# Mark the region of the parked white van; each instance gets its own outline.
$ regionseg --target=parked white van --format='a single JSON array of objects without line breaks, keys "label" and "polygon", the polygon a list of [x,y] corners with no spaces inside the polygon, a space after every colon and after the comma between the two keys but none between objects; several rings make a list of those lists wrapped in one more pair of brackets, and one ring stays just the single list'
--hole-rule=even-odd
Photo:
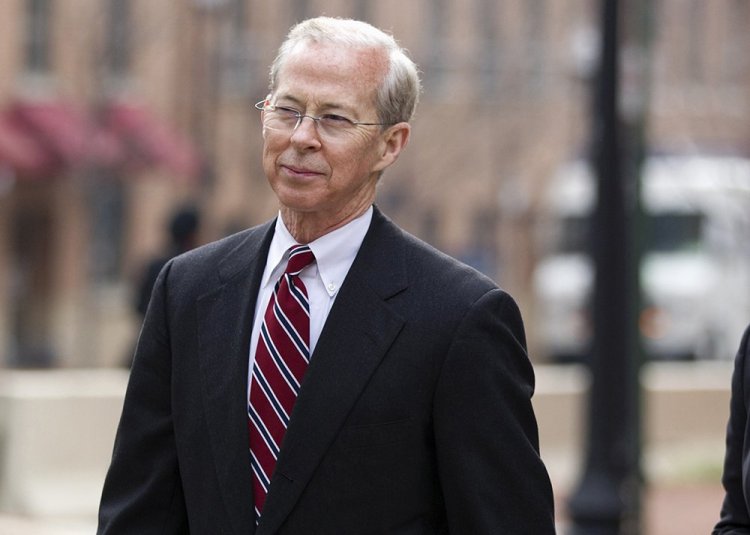
[{"label": "parked white van", "polygon": [[[644,251],[639,272],[643,298],[638,320],[644,349],[649,359],[732,358],[744,328],[750,321],[750,159],[721,155],[651,155],[644,165],[640,190],[641,207],[645,215],[642,224],[643,231],[639,236]],[[589,218],[596,199],[596,185],[589,165],[581,160],[564,166],[553,180],[546,199],[548,219],[540,228],[541,258],[533,274],[536,346],[541,358],[553,361],[579,361],[587,354],[591,337],[590,299],[594,277],[594,269],[589,253]]]}]

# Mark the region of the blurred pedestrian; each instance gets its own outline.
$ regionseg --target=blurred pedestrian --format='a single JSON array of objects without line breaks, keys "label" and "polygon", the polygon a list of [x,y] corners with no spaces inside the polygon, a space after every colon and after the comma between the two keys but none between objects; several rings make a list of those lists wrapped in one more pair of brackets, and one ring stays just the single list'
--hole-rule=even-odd
[{"label": "blurred pedestrian", "polygon": [[269,95],[257,105],[263,127],[263,167],[281,207],[277,219],[172,259],[160,273],[139,340],[114,451],[101,502],[99,533],[256,533],[311,534],[401,533],[554,534],[552,488],[538,450],[538,432],[531,402],[535,379],[526,351],[523,323],[516,302],[491,280],[402,231],[373,205],[379,177],[398,157],[408,140],[420,85],[417,68],[391,36],[363,22],[322,17],[304,21],[292,29],[273,64]]},{"label": "blurred pedestrian", "polygon": [[[166,229],[169,241],[164,251],[152,258],[145,264],[138,277],[134,302],[134,307],[140,322],[144,319],[154,286],[159,273],[169,260],[198,246],[198,239],[200,223],[200,215],[197,207],[192,204],[179,206],[172,214]],[[123,364],[129,368],[132,363],[133,352],[131,349],[126,356]]]},{"label": "blurred pedestrian", "polygon": [[169,241],[165,251],[148,261],[143,270],[140,277],[136,297],[135,307],[142,320],[145,315],[154,285],[160,271],[170,259],[194,248],[198,243],[198,236],[200,220],[198,209],[194,205],[180,206],[170,218],[168,229]]},{"label": "blurred pedestrian", "polygon": [[750,385],[750,326],[748,326],[742,338],[735,360],[731,388],[730,416],[726,434],[726,449],[722,481],[725,491],[725,496],[720,514],[720,519],[713,531],[713,535],[731,535],[750,534]]}]

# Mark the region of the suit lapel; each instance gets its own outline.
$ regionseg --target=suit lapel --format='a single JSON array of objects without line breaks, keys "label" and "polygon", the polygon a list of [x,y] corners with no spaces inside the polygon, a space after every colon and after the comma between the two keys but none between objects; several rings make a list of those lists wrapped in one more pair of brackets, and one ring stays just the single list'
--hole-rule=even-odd
[{"label": "suit lapel", "polygon": [[250,232],[242,244],[228,254],[218,267],[220,286],[200,297],[197,304],[199,319],[199,357],[202,374],[202,392],[214,463],[229,516],[237,533],[249,533],[254,525],[252,501],[251,471],[248,448],[247,413],[246,398],[248,370],[248,351],[255,304],[273,226],[269,223]]},{"label": "suit lapel", "polygon": [[387,299],[404,289],[407,283],[402,244],[396,237],[397,229],[376,210],[371,226],[330,313],[313,355],[288,428],[264,509],[258,533],[274,533],[286,519],[325,453],[335,438],[352,407],[403,325],[403,320],[388,306]]}]

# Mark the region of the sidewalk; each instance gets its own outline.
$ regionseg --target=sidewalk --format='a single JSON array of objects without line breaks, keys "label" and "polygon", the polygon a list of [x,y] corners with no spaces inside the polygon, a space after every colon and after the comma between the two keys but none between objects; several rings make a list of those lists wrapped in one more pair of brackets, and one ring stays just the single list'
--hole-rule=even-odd
[{"label": "sidewalk", "polygon": [[[687,483],[683,484],[667,484],[644,491],[642,518],[643,535],[708,535],[718,519],[723,494],[723,490],[719,484],[701,483]],[[558,522],[558,535],[565,535],[568,524],[566,496],[558,496],[556,506]]]},{"label": "sidewalk", "polygon": [[719,484],[712,485],[703,483],[679,486],[656,488],[649,492],[646,499],[647,509],[644,517],[647,530],[645,535],[708,535],[719,517],[719,513],[724,494],[723,490]]},{"label": "sidewalk", "polygon": [[93,535],[96,530],[96,523],[94,519],[32,519],[0,513],[0,533],[3,535]]}]

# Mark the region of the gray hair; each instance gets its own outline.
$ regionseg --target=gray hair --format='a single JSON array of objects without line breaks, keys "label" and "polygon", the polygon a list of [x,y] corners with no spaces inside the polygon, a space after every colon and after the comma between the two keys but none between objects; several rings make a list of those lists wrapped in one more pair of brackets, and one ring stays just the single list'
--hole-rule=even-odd
[{"label": "gray hair", "polygon": [[270,73],[269,87],[271,94],[276,88],[279,72],[290,52],[302,43],[311,42],[317,43],[324,42],[354,47],[382,49],[388,56],[389,68],[377,92],[375,104],[379,121],[385,124],[394,124],[400,122],[408,122],[413,116],[418,102],[421,85],[417,67],[391,35],[384,32],[367,23],[357,20],[327,17],[318,17],[303,21],[292,27],[271,66]]}]

